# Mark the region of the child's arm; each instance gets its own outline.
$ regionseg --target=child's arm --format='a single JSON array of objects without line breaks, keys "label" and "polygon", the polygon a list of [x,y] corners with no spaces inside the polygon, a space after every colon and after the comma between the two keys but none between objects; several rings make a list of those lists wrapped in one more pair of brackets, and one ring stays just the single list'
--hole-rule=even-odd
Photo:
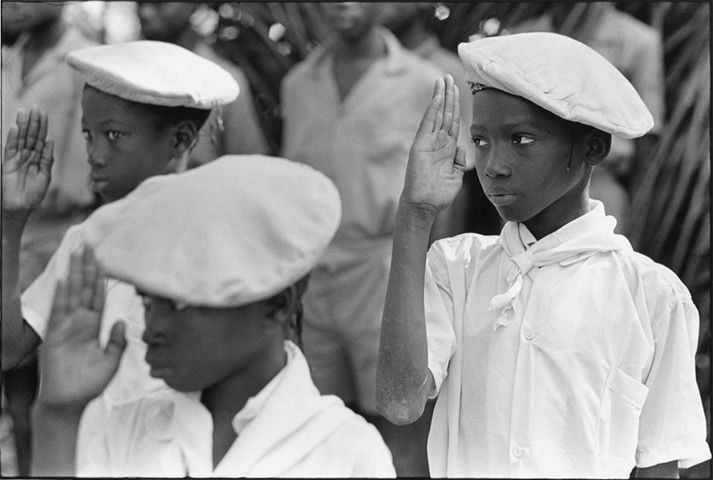
[{"label": "child's arm", "polygon": [[41,381],[38,397],[33,410],[33,443],[32,474],[40,476],[74,475],[76,443],[79,421],[86,405],[103,391],[117,370],[121,356],[126,345],[123,323],[118,322],[113,326],[106,347],[102,348],[99,342],[99,332],[104,299],[104,280],[101,276],[90,252],[86,251],[72,254],[69,274],[66,280],[58,282],[45,340],[39,349],[39,361]]},{"label": "child's arm", "polygon": [[410,151],[404,186],[397,211],[390,273],[384,310],[377,370],[377,406],[381,414],[394,424],[406,424],[414,422],[422,415],[425,404],[434,382],[427,365],[428,358],[424,304],[424,276],[429,234],[437,213],[447,207],[459,192],[465,168],[465,151],[456,146],[460,123],[458,91],[448,74],[444,79],[437,80],[432,100],[422,120]]},{"label": "child's arm", "polygon": [[48,124],[47,115],[33,106],[29,114],[23,108],[18,111],[16,123],[10,127],[4,149],[2,167],[2,364],[3,370],[13,368],[39,344],[39,337],[30,326],[23,321],[20,304],[19,259],[22,233],[32,210],[42,201],[50,182],[53,159],[53,141],[46,141]]}]

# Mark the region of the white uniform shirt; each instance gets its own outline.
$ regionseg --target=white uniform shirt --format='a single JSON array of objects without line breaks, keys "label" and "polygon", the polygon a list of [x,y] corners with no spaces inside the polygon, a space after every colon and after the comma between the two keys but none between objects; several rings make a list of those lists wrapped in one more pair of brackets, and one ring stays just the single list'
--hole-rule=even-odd
[{"label": "white uniform shirt", "polygon": [[78,465],[79,476],[198,477],[395,477],[390,453],[376,429],[346,407],[337,397],[320,395],[310,378],[308,365],[298,348],[289,341],[284,344],[289,357],[286,367],[238,412],[232,422],[237,438],[214,470],[212,455],[212,420],[209,412],[200,401],[198,393],[158,392],[112,410],[106,428],[93,444],[87,463]]},{"label": "white uniform shirt", "polygon": [[[169,389],[162,380],[150,377],[148,364],[144,361],[146,346],[141,338],[145,327],[143,305],[133,286],[113,279],[108,279],[106,284],[104,309],[100,329],[100,344],[105,345],[108,340],[111,328],[115,321],[121,319],[125,322],[126,328],[127,347],[122,357],[118,371],[101,396],[91,402],[85,410],[80,425],[77,454],[80,459],[95,432],[105,424],[108,410],[114,406],[132,401],[148,392]],[[46,332],[57,282],[67,276],[71,253],[81,248],[82,242],[82,223],[70,228],[42,274],[21,294],[22,316],[42,339]]]},{"label": "white uniform shirt", "polygon": [[466,234],[436,242],[428,254],[425,293],[429,365],[435,379],[438,396],[427,447],[432,476],[541,477],[628,477],[632,469],[677,460],[682,469],[710,458],[703,411],[695,379],[694,359],[698,337],[698,315],[687,289],[670,270],[631,250],[626,238],[613,234],[614,218],[605,216],[601,202],[593,202],[591,211],[537,242],[525,252],[522,232],[528,229],[508,222],[500,237]]}]

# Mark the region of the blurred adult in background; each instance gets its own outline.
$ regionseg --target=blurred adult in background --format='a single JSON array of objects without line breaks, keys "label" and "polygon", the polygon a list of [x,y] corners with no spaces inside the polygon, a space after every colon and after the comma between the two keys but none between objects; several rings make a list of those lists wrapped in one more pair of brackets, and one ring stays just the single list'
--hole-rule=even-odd
[{"label": "blurred adult in background", "polygon": [[442,46],[435,30],[437,20],[434,14],[433,4],[426,2],[411,2],[407,3],[387,2],[384,8],[384,25],[392,31],[404,46],[439,68],[453,77],[460,92],[461,115],[462,123],[458,141],[466,146],[468,170],[464,176],[463,187],[451,206],[439,214],[431,232],[431,242],[441,238],[453,236],[466,232],[474,232],[484,234],[498,234],[501,227],[500,216],[484,194],[474,169],[473,151],[469,133],[472,115],[472,105],[470,91],[465,81],[462,65],[458,55]]},{"label": "blurred adult in background", "polygon": [[284,120],[282,156],[307,164],[325,173],[337,185],[342,201],[342,220],[334,240],[312,273],[309,290],[304,299],[304,349],[316,384],[323,394],[336,394],[376,425],[392,452],[397,474],[411,476],[427,475],[425,449],[414,443],[408,429],[392,425],[378,415],[375,404],[376,365],[382,315],[390,262],[395,213],[403,183],[409,149],[424,109],[428,105],[435,81],[441,74],[438,69],[402,47],[397,38],[378,23],[382,5],[371,3],[343,2],[321,4],[321,11],[334,33],[332,38],[314,51],[285,76],[281,89]]},{"label": "blurred adult in background", "polygon": [[652,130],[641,138],[629,140],[613,136],[610,155],[593,173],[590,188],[590,196],[603,202],[607,213],[618,219],[617,232],[622,233],[626,232],[629,198],[647,163],[649,156],[662,128],[664,119],[664,80],[663,43],[660,35],[656,29],[617,9],[613,3],[607,2],[577,3],[555,2],[546,13],[509,28],[511,33],[539,31],[556,32],[570,36],[590,46],[613,64],[632,83],[653,116],[655,124]]},{"label": "blurred adult in background", "polygon": [[225,154],[238,154],[267,153],[268,148],[255,111],[250,87],[246,76],[240,68],[217,53],[192,27],[191,19],[200,4],[192,2],[173,2],[141,1],[136,3],[142,36],[146,39],[174,43],[216,63],[231,73],[240,86],[240,95],[236,101],[219,109],[215,109],[200,132],[198,143],[193,151],[189,167],[194,167],[208,162]]},{"label": "blurred adult in background", "polygon": [[[1,138],[5,139],[19,108],[29,111],[33,105],[37,105],[47,112],[49,120],[49,137],[55,141],[55,159],[50,186],[44,200],[28,221],[22,243],[20,261],[23,266],[18,286],[23,290],[41,273],[69,227],[83,219],[94,198],[88,184],[89,169],[81,127],[81,109],[80,100],[83,83],[76,74],[63,60],[68,52],[95,44],[63,19],[64,4],[57,2],[2,2],[2,119]],[[7,411],[12,419],[17,458],[17,470],[20,476],[29,474],[30,429],[29,422],[29,408],[34,398],[37,385],[36,363],[31,358],[23,367],[3,374],[3,385],[7,399]]]}]

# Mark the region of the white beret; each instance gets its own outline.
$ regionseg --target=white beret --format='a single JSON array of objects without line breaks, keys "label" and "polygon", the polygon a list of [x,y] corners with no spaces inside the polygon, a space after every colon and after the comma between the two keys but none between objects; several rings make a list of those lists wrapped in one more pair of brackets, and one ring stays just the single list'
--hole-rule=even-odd
[{"label": "white beret", "polygon": [[232,102],[239,96],[239,86],[230,73],[216,64],[180,46],[164,42],[144,40],[89,47],[70,52],[66,58],[67,62],[81,73],[86,83],[102,91],[124,99],[140,103],[175,107],[179,106],[206,109]]},{"label": "white beret", "polygon": [[126,197],[99,208],[85,221],[83,231],[84,244],[93,248],[98,264],[108,276],[133,284],[142,291],[191,305],[220,308],[239,306],[268,298],[291,285],[311,271],[336,232],[341,216],[341,203],[337,189],[325,175],[304,164],[262,155],[228,155],[184,173],[157,176],[147,179]]},{"label": "white beret", "polygon": [[458,45],[458,52],[464,65],[466,81],[501,90],[526,99],[566,120],[582,123],[623,138],[635,138],[643,135],[655,125],[652,116],[631,83],[608,61],[593,49],[578,41],[566,36],[553,33],[535,32],[485,38]]}]

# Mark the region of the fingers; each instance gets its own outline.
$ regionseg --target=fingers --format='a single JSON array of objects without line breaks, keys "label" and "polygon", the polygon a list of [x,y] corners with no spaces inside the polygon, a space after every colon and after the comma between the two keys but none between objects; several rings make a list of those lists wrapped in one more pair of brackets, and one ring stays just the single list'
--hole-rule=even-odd
[{"label": "fingers", "polygon": [[66,318],[68,310],[67,287],[65,280],[59,280],[56,285],[50,317],[48,323],[48,336],[60,325],[62,320]]},{"label": "fingers", "polygon": [[453,121],[450,127],[449,133],[451,137],[457,141],[458,140],[461,124],[460,125],[461,117],[461,109],[459,95],[459,91],[458,87],[454,83],[454,106]]},{"label": "fingers", "polygon": [[443,123],[441,127],[445,131],[450,133],[454,120],[455,109],[454,106],[455,105],[454,98],[456,98],[454,81],[452,75],[445,75],[444,79],[445,81],[445,98],[443,112]]},{"label": "fingers", "polygon": [[436,126],[438,112],[442,110],[444,95],[444,85],[443,81],[440,77],[434,84],[434,87],[432,99],[422,119],[418,129],[417,135],[430,134],[436,130],[435,124]]},{"label": "fingers", "polygon": [[19,108],[17,113],[16,124],[18,127],[18,137],[17,150],[22,150],[25,146],[27,132],[29,119],[28,113],[24,108]]},{"label": "fingers", "polygon": [[70,257],[70,264],[69,273],[67,279],[67,299],[69,312],[76,309],[82,304],[83,276],[83,251],[74,251]]},{"label": "fingers", "polygon": [[13,124],[9,129],[7,136],[4,152],[4,161],[6,161],[17,153],[18,149],[18,140],[19,128],[17,124]]},{"label": "fingers", "polygon": [[[37,142],[40,131],[41,118],[43,115],[41,114],[36,106],[33,106],[30,111],[27,128],[26,137],[24,148],[26,148],[31,151],[35,149],[35,146]],[[44,122],[46,123],[46,117]]]},{"label": "fingers", "polygon": [[466,152],[463,146],[457,146],[456,153],[454,160],[454,169],[461,170],[463,173],[466,169]]},{"label": "fingers", "polygon": [[126,347],[127,343],[125,333],[126,327],[124,321],[116,321],[111,329],[109,339],[105,348],[105,354],[115,358],[117,363]]},{"label": "fingers", "polygon": [[44,146],[38,165],[39,171],[49,177],[51,176],[51,171],[53,163],[53,153],[54,141],[49,140]]}]

